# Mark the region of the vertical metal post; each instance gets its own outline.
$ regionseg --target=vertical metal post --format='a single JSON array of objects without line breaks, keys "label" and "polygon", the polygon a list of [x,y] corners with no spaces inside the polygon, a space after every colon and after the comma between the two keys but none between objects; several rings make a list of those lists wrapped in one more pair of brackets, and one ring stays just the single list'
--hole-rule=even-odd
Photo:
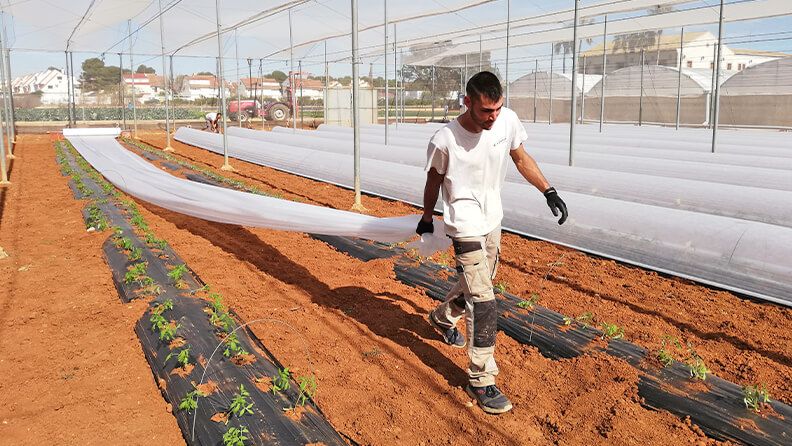
[{"label": "vertical metal post", "polygon": [[[259,84],[260,83],[259,79],[254,80],[252,76],[252,59],[248,58],[247,60],[249,68],[249,81],[253,91],[251,95],[251,91],[248,91],[248,99],[252,99],[253,101],[257,101],[257,96],[256,92]],[[256,112],[257,114],[258,107],[256,107],[254,102],[254,116]]]},{"label": "vertical metal post", "polygon": [[132,74],[132,89],[133,123],[133,137],[137,139],[138,124],[137,120],[136,107],[136,100],[135,71],[133,59],[133,41],[131,35],[131,20],[128,20],[128,36],[130,52],[130,70]]},{"label": "vertical metal post", "polygon": [[216,26],[217,34],[218,56],[218,82],[220,94],[223,131],[222,137],[223,143],[223,149],[224,163],[220,170],[228,171],[232,171],[236,170],[229,164],[227,133],[227,119],[226,96],[224,81],[223,66],[223,57],[221,33],[221,29],[220,0],[215,0],[216,6]]},{"label": "vertical metal post", "polygon": [[714,108],[714,97],[716,77],[716,65],[718,46],[717,42],[713,44],[713,57],[711,79],[711,88],[709,94],[708,109],[707,114],[708,116],[707,125],[709,129],[712,125],[712,119]]},{"label": "vertical metal post", "polygon": [[352,36],[352,91],[353,111],[352,115],[353,121],[353,138],[354,160],[354,187],[355,197],[353,207],[356,210],[364,210],[361,199],[360,164],[360,138],[359,91],[358,28],[358,4],[357,0],[351,0]]},{"label": "vertical metal post", "polygon": [[3,101],[2,109],[4,117],[2,124],[6,133],[6,138],[7,148],[2,147],[0,157],[6,157],[9,159],[14,159],[13,151],[14,139],[12,127],[13,127],[13,118],[11,112],[9,97],[12,91],[10,80],[11,76],[6,64],[6,37],[3,29],[2,35],[0,37],[0,91]]},{"label": "vertical metal post", "polygon": [[[173,53],[169,57],[169,86],[168,91],[170,94],[170,100],[173,101],[174,99],[174,76]],[[172,127],[175,134],[175,126],[176,128],[175,120],[176,120],[175,116],[175,112],[172,110],[173,114],[171,115],[171,119]],[[173,102],[171,102],[171,110],[173,107]]]},{"label": "vertical metal post", "polygon": [[538,59],[535,60],[534,81],[534,86],[533,109],[533,122],[536,123],[537,121],[537,100],[538,78]]},{"label": "vertical metal post", "polygon": [[388,67],[388,23],[387,0],[384,0],[384,54],[384,69],[385,91],[385,120],[384,135],[385,145],[389,144],[388,134],[389,124],[389,102]]},{"label": "vertical metal post", "polygon": [[483,61],[482,40],[482,36],[480,33],[479,40],[479,72],[483,71]]},{"label": "vertical metal post", "polygon": [[73,52],[69,52],[69,65],[71,72],[68,78],[70,79],[72,95],[72,105],[71,103],[72,111],[73,125],[77,126],[76,125],[77,118],[76,113],[76,93],[74,81],[74,69]]},{"label": "vertical metal post", "polygon": [[507,0],[507,13],[506,36],[506,51],[505,74],[505,85],[506,83],[505,99],[506,107],[509,108],[510,106],[510,99],[509,76],[509,56],[510,34],[510,0]]},{"label": "vertical metal post", "polygon": [[683,64],[684,42],[684,26],[681,30],[680,39],[680,44],[679,61],[677,95],[675,127],[678,131],[680,126],[681,108],[681,88],[682,74]]},{"label": "vertical metal post", "polygon": [[431,67],[431,117],[430,121],[434,121],[435,115],[435,67],[433,64]]},{"label": "vertical metal post", "polygon": [[5,19],[5,13],[2,13],[2,40],[5,51],[4,52],[4,61],[6,73],[7,99],[6,97],[8,110],[7,119],[9,130],[9,157],[13,159],[14,157],[13,153],[14,143],[16,142],[15,113],[14,102],[13,98],[12,77],[10,59],[10,48],[6,46],[7,42],[7,35]]},{"label": "vertical metal post", "polygon": [[166,134],[166,146],[163,150],[167,152],[174,151],[174,150],[171,146],[171,138],[169,114],[169,109],[170,105],[168,83],[168,78],[165,54],[164,31],[164,22],[162,8],[162,0],[158,0],[159,8],[159,19],[160,27],[161,49],[161,58],[163,74],[163,84],[165,96],[165,112]]},{"label": "vertical metal post", "polygon": [[[259,61],[259,71],[258,76],[260,80],[261,78],[262,83],[261,90],[260,103],[262,104],[264,103],[264,99],[263,78],[264,80],[263,73],[263,61],[261,58]],[[262,114],[261,119],[262,127],[262,131],[265,127],[265,117],[263,113]]]},{"label": "vertical metal post", "polygon": [[569,152],[569,157],[568,166],[574,166],[574,152],[575,134],[577,107],[577,61],[578,39],[578,13],[580,0],[575,0],[574,19],[573,33],[572,64],[571,108],[570,125]]},{"label": "vertical metal post", "polygon": [[[10,185],[8,178],[7,163],[7,159],[4,147],[5,147],[5,137],[4,133],[0,128],[0,186]],[[4,70],[0,70],[0,85],[4,85]],[[1,36],[0,38],[5,45],[5,39]],[[5,119],[8,119],[7,115]]]},{"label": "vertical metal post", "polygon": [[237,115],[238,127],[242,128],[242,118],[243,108],[241,102],[241,80],[239,64],[238,39],[238,29],[234,28],[235,48],[235,59],[237,82],[236,90],[237,96]]},{"label": "vertical metal post", "polygon": [[723,22],[724,0],[721,0],[720,4],[719,21],[718,41],[717,54],[714,67],[715,71],[715,92],[713,102],[714,107],[712,145],[711,152],[715,154],[717,143],[717,134],[719,123],[719,111],[720,89],[720,68],[722,53],[722,46]]},{"label": "vertical metal post", "polygon": [[327,60],[327,39],[324,42],[324,60],[325,76],[323,102],[323,121],[326,125],[328,122],[328,110],[329,88],[329,66]]},{"label": "vertical metal post", "polygon": [[394,103],[395,125],[398,130],[399,118],[399,90],[399,79],[397,67],[397,33],[396,22],[393,25],[393,38],[394,60],[394,76],[395,88]]},{"label": "vertical metal post", "polygon": [[300,93],[299,100],[299,111],[300,116],[301,128],[304,128],[304,119],[303,106],[304,102],[303,97],[303,83],[302,64],[302,60],[298,61],[299,85],[299,89]]},{"label": "vertical metal post", "polygon": [[605,98],[607,74],[607,15],[605,15],[604,20],[603,43],[602,66],[602,78],[600,83],[601,87],[600,94],[600,109],[599,132],[601,133],[603,129],[604,118],[605,114]]},{"label": "vertical metal post", "polygon": [[292,118],[292,127],[295,132],[296,130],[296,112],[297,108],[295,90],[294,60],[293,47],[293,36],[292,21],[291,8],[288,11],[289,34],[290,50],[290,65],[289,88],[290,102],[292,106],[291,116]]},{"label": "vertical metal post", "polygon": [[126,130],[127,126],[126,118],[125,89],[125,81],[123,75],[123,58],[122,53],[119,53],[119,61],[120,83],[120,100],[121,112],[123,124],[123,129]]},{"label": "vertical metal post", "polygon": [[551,43],[551,59],[549,81],[549,89],[548,124],[552,124],[553,97],[553,71],[554,65],[554,45],[555,44]]},{"label": "vertical metal post", "polygon": [[581,81],[582,79],[581,96],[581,110],[580,123],[583,124],[585,123],[585,105],[586,83],[586,57],[584,54],[583,58],[582,71],[582,76]]},{"label": "vertical metal post", "polygon": [[645,51],[643,48],[641,51],[641,57],[640,62],[641,66],[640,77],[639,102],[639,108],[638,125],[642,126],[643,121],[643,117],[642,115],[643,111],[644,81],[644,69],[645,55]]},{"label": "vertical metal post", "polygon": [[69,79],[69,62],[68,51],[65,51],[65,66],[64,70],[65,70],[64,74],[66,83],[67,93],[67,127],[72,128],[71,109],[71,91]]}]

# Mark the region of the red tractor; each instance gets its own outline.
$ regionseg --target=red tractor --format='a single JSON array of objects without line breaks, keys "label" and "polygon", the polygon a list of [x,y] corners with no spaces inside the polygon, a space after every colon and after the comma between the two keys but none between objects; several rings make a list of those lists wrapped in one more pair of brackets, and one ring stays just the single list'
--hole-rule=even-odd
[{"label": "red tractor", "polygon": [[290,103],[279,101],[266,102],[262,105],[258,100],[248,99],[239,101],[231,101],[228,105],[228,116],[230,120],[245,122],[254,117],[263,118],[270,121],[287,121],[292,116]]}]

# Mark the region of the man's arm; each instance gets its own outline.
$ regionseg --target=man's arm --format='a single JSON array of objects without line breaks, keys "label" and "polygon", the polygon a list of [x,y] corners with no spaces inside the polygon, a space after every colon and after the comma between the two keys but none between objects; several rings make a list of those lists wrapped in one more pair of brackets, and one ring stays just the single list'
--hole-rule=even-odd
[{"label": "man's arm", "polygon": [[562,215],[558,222],[559,225],[563,224],[569,215],[565,203],[558,195],[555,189],[551,187],[535,161],[525,150],[522,143],[518,148],[510,152],[512,159],[521,175],[531,184],[543,193],[554,216]]},{"label": "man's arm", "polygon": [[534,159],[526,152],[522,144],[516,149],[510,151],[511,157],[519,172],[526,180],[540,191],[544,193],[550,186]]},{"label": "man's arm", "polygon": [[444,175],[440,174],[433,166],[427,173],[427,178],[425,186],[423,199],[424,209],[423,214],[416,231],[419,235],[428,232],[433,232],[433,228],[432,219],[435,205],[436,205],[439,195],[440,188],[444,179]]}]

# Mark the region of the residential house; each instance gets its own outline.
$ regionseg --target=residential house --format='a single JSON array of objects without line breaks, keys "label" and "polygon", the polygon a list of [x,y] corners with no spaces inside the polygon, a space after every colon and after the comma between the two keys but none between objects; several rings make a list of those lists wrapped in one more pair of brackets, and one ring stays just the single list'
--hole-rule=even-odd
[{"label": "residential house", "polygon": [[[302,78],[299,73],[294,74],[295,82],[295,93],[298,98],[301,96],[307,99],[324,99],[324,82],[316,79],[308,79],[309,73],[302,73]],[[290,78],[283,81],[282,87],[283,97],[288,97],[288,91],[291,85]]]},{"label": "residential house", "polygon": [[164,91],[165,85],[163,76],[147,73],[130,73],[122,75],[125,86],[125,93],[127,98],[131,98],[133,90],[138,103],[145,103],[153,100],[160,101],[164,101]]},{"label": "residential house", "polygon": [[261,97],[280,100],[282,96],[281,85],[277,80],[270,78],[263,77],[261,78],[241,78],[242,85],[241,96],[246,97],[255,94],[259,99]]},{"label": "residential house", "polygon": [[[217,98],[219,94],[218,83],[218,79],[213,75],[190,75],[184,77],[177,95],[180,98],[189,101],[193,101],[212,98]],[[227,99],[231,97],[230,86],[226,81],[224,87]]]},{"label": "residential house", "polygon": [[[31,94],[40,93],[41,99],[41,103],[46,105],[59,104],[64,104],[68,102],[68,76],[59,69],[51,68],[43,71],[18,77],[12,80],[12,89],[14,94]],[[79,85],[79,81],[75,78],[75,88],[78,98],[80,93]]]}]

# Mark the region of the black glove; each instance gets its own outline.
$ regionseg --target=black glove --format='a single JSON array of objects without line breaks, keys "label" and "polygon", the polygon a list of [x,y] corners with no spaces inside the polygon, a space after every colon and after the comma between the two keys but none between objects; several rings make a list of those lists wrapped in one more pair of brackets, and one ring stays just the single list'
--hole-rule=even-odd
[{"label": "black glove", "polygon": [[558,224],[561,225],[567,220],[568,214],[567,208],[563,200],[559,196],[556,190],[552,186],[543,192],[547,202],[554,216],[558,217],[560,212],[562,217],[558,220]]},{"label": "black glove", "polygon": [[428,221],[428,222],[423,220],[423,218],[422,217],[419,221],[416,231],[417,235],[422,235],[425,233],[433,233],[434,229],[432,220]]}]

